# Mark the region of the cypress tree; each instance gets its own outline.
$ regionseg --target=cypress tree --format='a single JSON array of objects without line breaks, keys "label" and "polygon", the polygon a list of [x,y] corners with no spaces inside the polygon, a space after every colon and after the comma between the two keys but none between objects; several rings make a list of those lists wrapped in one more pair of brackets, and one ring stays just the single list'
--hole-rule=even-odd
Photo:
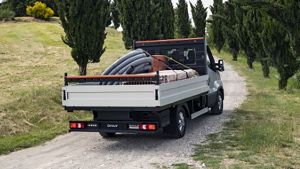
[{"label": "cypress tree", "polygon": [[259,24],[256,34],[257,43],[254,46],[254,48],[256,48],[257,55],[260,59],[260,60],[262,67],[263,75],[265,78],[269,78],[270,70],[270,64],[271,58],[265,50],[264,47],[265,44],[269,43],[269,39],[268,38],[263,32],[264,32],[266,28],[266,24],[270,18],[269,17],[264,15],[259,11],[257,11],[258,15],[257,14],[258,19],[256,23],[258,26]]},{"label": "cypress tree", "polygon": [[109,8],[108,9],[109,11],[109,15],[106,23],[106,27],[109,27],[112,23],[113,22],[112,9],[113,2],[112,2],[109,0],[110,4],[109,2]]},{"label": "cypress tree", "polygon": [[[264,43],[263,47],[267,54],[271,57],[272,61],[278,72],[280,77],[278,85],[279,89],[286,89],[287,85],[288,79],[295,75],[295,74],[300,68],[300,55],[299,51],[297,52],[300,48],[297,43],[297,39],[299,40],[300,36],[296,35],[300,32],[299,28],[295,28],[299,25],[300,18],[299,14],[300,2],[297,8],[297,3],[292,3],[296,1],[287,0],[280,2],[282,6],[278,6],[274,4],[268,4],[264,6],[260,7],[262,11],[268,9],[267,12],[271,18],[266,19],[263,23],[264,23],[264,30],[262,33],[262,37],[269,43]],[[272,2],[277,2],[276,0]]]},{"label": "cypress tree", "polygon": [[254,9],[262,11],[273,19],[269,19],[263,22],[264,24],[264,30],[262,36],[267,43],[263,43],[264,49],[271,59],[277,70],[280,76],[279,83],[279,89],[286,89],[288,79],[294,75],[300,68],[300,8],[300,1],[296,0],[287,0],[255,1],[249,1],[251,0],[244,2],[248,8],[251,7]]},{"label": "cypress tree", "polygon": [[[212,42],[213,42],[218,52],[220,53],[220,52],[223,47],[225,43],[225,39],[223,33],[223,25],[222,21],[220,18],[216,17],[213,17],[212,21],[211,22],[211,29],[212,29],[211,33],[210,38],[212,38]],[[213,16],[222,16],[223,12],[223,4],[222,0],[214,0],[213,6],[210,7],[211,11],[213,15]]]},{"label": "cypress tree", "polygon": [[120,18],[119,14],[120,15],[119,11],[117,7],[117,3],[116,5],[117,1],[115,0],[114,0],[111,5],[111,13],[112,19],[114,26],[115,29],[118,29],[120,26],[120,21],[119,16]]},{"label": "cypress tree", "polygon": [[105,26],[108,27],[111,25],[112,21],[112,16],[110,11],[110,15],[109,15],[106,23]]},{"label": "cypress tree", "polygon": [[[168,34],[169,29],[165,29],[166,25],[161,23],[165,20],[162,20],[162,16],[164,13],[162,7],[160,6],[163,2],[160,0],[138,0],[140,1],[132,0],[117,0],[117,6],[120,12],[120,18],[123,30],[123,40],[126,48],[129,49],[131,48],[134,40],[150,40],[161,39],[169,35]],[[174,26],[172,24],[170,27]]]},{"label": "cypress tree", "polygon": [[235,10],[236,7],[232,0],[230,0],[226,2],[224,8],[224,13],[225,17],[223,21],[224,21],[223,28],[224,32],[224,36],[225,38],[231,53],[234,61],[237,61],[238,56],[240,48],[240,45],[238,40],[237,27],[237,18]]},{"label": "cypress tree", "polygon": [[207,8],[204,8],[202,1],[203,0],[197,0],[197,2],[195,6],[191,3],[190,4],[191,7],[193,20],[195,25],[194,34],[198,37],[205,37],[206,22],[207,14]]},{"label": "cypress tree", "polygon": [[161,20],[160,24],[162,37],[163,39],[167,39],[174,38],[175,27],[174,22],[175,24],[175,17],[173,5],[171,0],[159,0],[160,2],[159,8],[160,14],[158,17],[162,19]]},{"label": "cypress tree", "polygon": [[174,20],[175,18],[174,23],[174,36],[175,38],[179,38],[178,22],[178,9],[177,5],[174,9]]},{"label": "cypress tree", "polygon": [[188,6],[185,0],[179,0],[179,1],[177,5],[177,26],[178,36],[181,38],[185,38],[189,37],[189,36],[191,32],[191,22],[189,18],[188,10]]},{"label": "cypress tree", "polygon": [[71,54],[73,58],[79,67],[79,75],[86,75],[87,71],[87,64],[90,62],[94,63],[99,62],[101,57],[105,50],[103,47],[106,36],[105,30],[105,26],[109,17],[109,0],[100,0],[96,1],[92,0],[59,0],[57,3],[58,7],[58,11],[62,26],[65,32],[65,36],[62,38],[64,43],[68,45],[72,49]]},{"label": "cypress tree", "polygon": [[287,32],[284,27],[280,25],[275,21],[271,19],[266,23],[266,27],[263,33],[266,38],[268,38],[269,43],[265,43],[264,45],[264,49],[272,59],[272,61],[278,72],[280,77],[278,85],[279,89],[285,89],[287,85],[288,79],[294,75],[297,71],[298,70],[300,65],[297,61],[297,57],[294,55],[290,49],[290,43],[287,37]]},{"label": "cypress tree", "polygon": [[134,39],[135,40],[146,40],[148,35],[149,35],[150,30],[149,29],[151,25],[147,16],[151,6],[150,5],[150,1],[146,0],[141,0],[137,1],[133,0],[121,0],[117,1],[118,8],[121,14],[121,22],[123,30],[123,39],[126,49],[130,49],[132,47]]},{"label": "cypress tree", "polygon": [[248,30],[249,38],[250,38],[249,41],[252,49],[255,53],[256,57],[260,60],[262,67],[263,74],[266,79],[267,77],[268,79],[270,70],[269,71],[268,57],[265,53],[265,52],[262,46],[263,46],[263,43],[267,43],[269,42],[264,42],[264,38],[261,33],[263,30],[264,29],[263,24],[264,19],[263,16],[260,11],[253,9],[255,10],[248,10],[247,13],[246,18],[247,16],[247,20],[245,23]]},{"label": "cypress tree", "polygon": [[250,6],[260,10],[264,12],[277,21],[286,29],[289,36],[288,38],[291,40],[292,49],[298,56],[299,58],[300,54],[300,28],[299,30],[300,24],[300,1],[298,0],[271,0],[270,2],[266,1],[255,1],[247,0],[244,3]]},{"label": "cypress tree", "polygon": [[162,39],[164,36],[162,31],[164,18],[161,16],[164,14],[163,10],[160,10],[163,8],[164,2],[166,0],[147,0],[149,1],[151,6],[149,6],[150,13],[146,15],[149,17],[148,21],[151,25],[150,32],[155,36],[153,36],[149,38],[156,39]]},{"label": "cypress tree", "polygon": [[129,7],[134,5],[134,1],[132,0],[125,1],[123,0],[116,0],[118,11],[119,9],[120,15],[120,19],[123,30],[123,32],[122,30],[124,44],[126,49],[130,49],[132,47],[133,41],[133,32],[134,28],[133,27],[138,25],[133,25],[135,24],[134,15],[134,9]]},{"label": "cypress tree", "polygon": [[163,39],[167,39],[174,38],[174,23],[175,19],[173,6],[171,0],[151,0],[153,8],[152,6],[153,11],[152,12],[151,19],[152,25],[155,25],[156,29],[156,38]]},{"label": "cypress tree", "polygon": [[251,24],[251,17],[249,17],[250,14],[239,5],[237,3],[237,7],[235,9],[237,21],[237,35],[241,49],[244,51],[247,57],[247,62],[249,69],[253,69],[253,63],[255,60],[256,55],[255,51],[252,47],[250,40],[251,37],[250,36],[249,31],[252,31]]}]

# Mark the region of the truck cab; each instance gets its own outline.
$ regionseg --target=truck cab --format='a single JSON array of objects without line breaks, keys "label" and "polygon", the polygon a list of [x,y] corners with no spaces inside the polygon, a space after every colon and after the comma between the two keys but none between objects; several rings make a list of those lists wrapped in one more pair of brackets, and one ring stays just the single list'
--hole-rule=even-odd
[{"label": "truck cab", "polygon": [[[66,111],[71,112],[78,110],[86,110],[92,112],[94,117],[92,121],[70,121],[70,132],[99,132],[104,138],[114,136],[118,133],[155,133],[163,131],[167,135],[176,138],[182,138],[185,134],[187,123],[187,119],[194,119],[206,113],[217,115],[221,114],[223,111],[224,89],[219,72],[224,71],[224,64],[222,60],[216,62],[206,42],[205,38],[188,38],[186,39],[177,39],[142,41],[138,41],[134,42],[133,49],[141,49],[151,56],[158,55],[162,55],[168,58],[167,68],[173,71],[178,70],[185,71],[188,69],[195,70],[198,75],[189,78],[165,83],[161,82],[162,75],[157,71],[149,74],[127,75],[76,76],[71,76],[65,75],[65,85],[62,89],[62,103]],[[111,85],[102,85],[104,82]]]}]

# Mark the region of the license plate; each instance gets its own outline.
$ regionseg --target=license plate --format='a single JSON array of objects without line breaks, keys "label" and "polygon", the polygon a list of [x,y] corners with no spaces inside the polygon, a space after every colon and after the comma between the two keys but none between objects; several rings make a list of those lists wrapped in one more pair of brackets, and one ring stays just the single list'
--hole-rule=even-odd
[{"label": "license plate", "polygon": [[101,127],[102,129],[115,130],[125,129],[126,130],[127,129],[127,125],[126,124],[112,123],[103,123],[102,125],[101,123]]}]

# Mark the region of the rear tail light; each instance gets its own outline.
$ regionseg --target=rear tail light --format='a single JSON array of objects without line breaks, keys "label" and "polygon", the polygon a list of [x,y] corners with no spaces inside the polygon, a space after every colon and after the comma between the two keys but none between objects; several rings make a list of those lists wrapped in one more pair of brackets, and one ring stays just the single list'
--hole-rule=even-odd
[{"label": "rear tail light", "polygon": [[85,128],[85,123],[81,123],[71,122],[70,124],[70,128],[73,129],[81,129]]},{"label": "rear tail light", "polygon": [[153,131],[157,130],[156,129],[156,125],[154,124],[140,124],[139,127],[140,130]]}]

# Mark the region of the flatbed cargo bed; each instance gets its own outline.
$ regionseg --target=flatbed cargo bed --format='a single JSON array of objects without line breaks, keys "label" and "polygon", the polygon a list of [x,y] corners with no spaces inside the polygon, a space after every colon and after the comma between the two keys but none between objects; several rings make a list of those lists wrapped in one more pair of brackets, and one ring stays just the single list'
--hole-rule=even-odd
[{"label": "flatbed cargo bed", "polygon": [[91,84],[84,85],[84,83],[64,86],[63,89],[63,105],[68,109],[81,110],[79,109],[86,110],[89,108],[114,107],[161,107],[166,106],[191,97],[206,93],[209,91],[208,80],[208,75],[202,75],[204,76],[199,76],[167,83],[157,84],[123,85],[89,85]]}]

